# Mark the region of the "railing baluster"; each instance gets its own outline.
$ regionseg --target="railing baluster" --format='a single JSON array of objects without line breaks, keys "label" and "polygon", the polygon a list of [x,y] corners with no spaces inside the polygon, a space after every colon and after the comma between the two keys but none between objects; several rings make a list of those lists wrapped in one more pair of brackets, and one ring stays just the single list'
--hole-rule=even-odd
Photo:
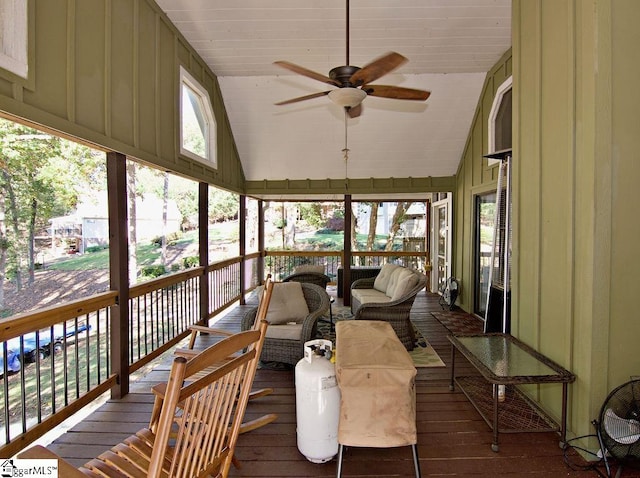
[{"label": "railing baluster", "polygon": [[[24,433],[35,422],[45,421],[79,398],[84,391],[97,393],[96,387],[108,381],[115,383],[116,378],[111,376],[111,306],[117,303],[117,292],[108,292],[43,311],[4,320],[0,335],[4,357],[0,403],[4,405],[5,446],[16,440],[10,427],[12,415]],[[177,343],[176,337],[187,337],[188,326],[198,321],[201,316],[199,295],[201,275],[207,274],[209,281],[209,311],[203,315],[211,317],[240,297],[241,291],[254,289],[263,279],[257,275],[258,254],[248,254],[243,266],[239,257],[222,261],[205,267],[196,267],[132,286],[129,291],[129,365],[147,363],[167,348],[165,343]],[[339,251],[268,251],[265,258],[265,273],[271,273],[278,281],[283,278],[282,274],[293,271],[295,265],[308,263],[324,265],[327,273],[335,279],[343,254]],[[24,364],[20,373],[11,376],[8,367],[9,353],[7,341],[19,337],[19,353],[25,357],[25,335],[35,332],[37,348],[47,349],[39,330],[48,330],[54,342],[57,328],[61,328],[62,353],[56,355],[53,344],[49,344],[49,354],[43,358],[35,351],[35,364]],[[426,253],[393,252],[389,253],[353,253],[372,265],[394,260],[406,263],[429,263]],[[246,268],[246,284],[241,283],[241,266]],[[86,322],[86,329],[78,333],[82,319]],[[37,410],[27,408],[27,403],[36,403]],[[27,377],[31,377],[30,389],[25,388]],[[72,342],[75,348],[67,350]]]}]

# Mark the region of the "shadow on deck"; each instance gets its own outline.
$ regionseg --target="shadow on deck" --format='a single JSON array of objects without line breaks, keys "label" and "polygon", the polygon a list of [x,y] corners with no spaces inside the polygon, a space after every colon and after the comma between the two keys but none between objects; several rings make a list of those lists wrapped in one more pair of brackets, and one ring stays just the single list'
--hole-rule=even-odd
[{"label": "shadow on deck", "polygon": [[[491,451],[492,431],[458,388],[455,392],[449,391],[451,346],[447,339],[448,330],[430,312],[442,312],[437,296],[421,292],[416,299],[412,312],[412,320],[448,366],[437,368],[419,368],[417,378],[417,416],[419,457],[423,476],[528,476],[563,477],[596,476],[595,471],[573,471],[564,463],[558,435],[552,432],[508,434],[501,435],[499,454]],[[236,453],[242,465],[240,469],[232,468],[230,477],[327,477],[336,475],[336,459],[324,464],[311,464],[298,452],[296,441],[294,372],[259,369],[255,381],[255,388],[272,387],[275,393],[248,403],[247,419],[259,417],[265,413],[278,413],[278,418],[274,423],[240,436]],[[121,400],[109,400],[47,447],[77,466],[81,465],[148,424],[153,398],[149,390],[152,385],[166,380],[172,356],[167,355],[148,373],[132,384],[130,394]],[[343,477],[414,477],[410,447],[393,449],[370,449],[348,448],[344,455]],[[250,306],[236,306],[216,323],[217,327],[239,332],[240,319]],[[481,328],[481,321],[464,314],[453,314],[448,323],[449,328],[460,326],[465,331]],[[472,367],[461,357],[456,359],[456,374],[475,373]],[[639,476],[626,473],[622,476]]]}]

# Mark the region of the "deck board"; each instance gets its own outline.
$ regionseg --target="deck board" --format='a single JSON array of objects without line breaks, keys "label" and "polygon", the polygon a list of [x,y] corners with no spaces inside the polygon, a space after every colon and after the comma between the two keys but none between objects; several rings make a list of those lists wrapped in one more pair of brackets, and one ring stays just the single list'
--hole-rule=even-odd
[{"label": "deck board", "polygon": [[[557,433],[534,433],[500,434],[500,453],[491,452],[492,433],[482,418],[460,390],[449,391],[451,345],[447,339],[448,330],[429,313],[441,309],[435,296],[423,292],[418,295],[412,311],[412,319],[447,365],[441,368],[419,368],[416,382],[418,447],[423,476],[590,477],[596,476],[593,471],[573,471],[564,463]],[[274,423],[241,436],[238,441],[236,454],[242,464],[240,469],[231,469],[230,477],[333,477],[336,472],[336,460],[321,465],[308,462],[297,450],[296,439],[294,372],[259,369],[254,384],[254,388],[273,387],[274,393],[249,403],[246,418],[254,418],[266,413],[278,413],[278,419]],[[147,424],[153,401],[149,386],[167,379],[171,357],[166,355],[153,371],[131,385],[132,392],[121,400],[110,400],[47,447],[78,467]],[[394,449],[346,449],[343,466],[343,477],[414,477],[410,447]],[[215,326],[238,332],[241,318],[249,306],[239,306],[230,310]],[[456,358],[456,372],[462,374],[476,373],[471,365],[459,354]],[[205,337],[199,341],[200,348],[210,344],[215,338]],[[623,477],[640,476],[631,470],[625,470]]]}]

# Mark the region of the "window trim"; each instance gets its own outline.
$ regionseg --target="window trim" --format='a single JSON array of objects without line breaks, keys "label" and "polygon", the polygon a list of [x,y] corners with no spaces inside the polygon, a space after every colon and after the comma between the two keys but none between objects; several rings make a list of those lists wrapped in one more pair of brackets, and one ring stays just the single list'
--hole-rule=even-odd
[{"label": "window trim", "polygon": [[[493,101],[488,117],[488,154],[495,153],[495,122],[504,96],[506,92],[512,89],[513,77],[509,76],[497,89]],[[498,164],[500,160],[488,158],[487,162],[488,166],[492,166]]]},{"label": "window trim", "polygon": [[[213,109],[212,102],[208,91],[182,66],[180,66],[180,79],[178,87],[179,103],[178,121],[179,125],[179,151],[180,155],[205,164],[215,169],[217,168],[217,123]],[[198,95],[204,107],[202,111],[203,116],[207,125],[206,131],[204,132],[206,149],[209,157],[203,157],[189,150],[184,147],[183,128],[182,120],[183,116],[183,101],[185,101],[183,89],[185,85]]]},{"label": "window trim", "polygon": [[27,0],[0,0],[5,5],[3,10],[7,13],[7,17],[0,18],[0,24],[6,33],[9,30],[13,46],[8,52],[6,47],[3,43],[5,42],[0,42],[0,68],[1,68],[24,79],[28,79],[29,65],[29,25]]}]

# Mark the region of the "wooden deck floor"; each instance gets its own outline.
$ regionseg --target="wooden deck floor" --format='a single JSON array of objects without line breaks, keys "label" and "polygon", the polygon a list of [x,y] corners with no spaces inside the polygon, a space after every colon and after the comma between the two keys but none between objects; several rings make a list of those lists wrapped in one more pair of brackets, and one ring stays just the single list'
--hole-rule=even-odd
[{"label": "wooden deck floor", "polygon": [[[461,391],[449,392],[450,350],[446,328],[431,315],[431,311],[442,311],[434,295],[420,293],[412,311],[412,319],[448,366],[444,368],[419,368],[417,379],[417,415],[419,455],[423,476],[467,476],[516,477],[525,476],[566,477],[598,476],[594,471],[573,471],[564,462],[556,433],[535,433],[501,434],[499,453],[491,452],[492,432]],[[336,475],[336,460],[323,464],[311,464],[298,452],[296,442],[295,396],[293,371],[258,370],[255,387],[274,387],[273,394],[250,403],[247,413],[250,418],[274,412],[280,415],[276,422],[240,437],[236,454],[242,464],[241,469],[232,469],[230,477],[331,477]],[[47,447],[79,466],[147,424],[152,402],[150,386],[167,379],[169,359],[165,359],[152,371],[132,385],[132,393],[122,400],[108,402]],[[414,477],[410,447],[394,449],[347,449],[344,456],[343,477]],[[240,306],[232,311],[216,325],[237,331],[239,318],[247,308]],[[456,359],[456,372],[473,373],[472,367],[462,358]],[[624,472],[623,477],[640,476]]]}]

